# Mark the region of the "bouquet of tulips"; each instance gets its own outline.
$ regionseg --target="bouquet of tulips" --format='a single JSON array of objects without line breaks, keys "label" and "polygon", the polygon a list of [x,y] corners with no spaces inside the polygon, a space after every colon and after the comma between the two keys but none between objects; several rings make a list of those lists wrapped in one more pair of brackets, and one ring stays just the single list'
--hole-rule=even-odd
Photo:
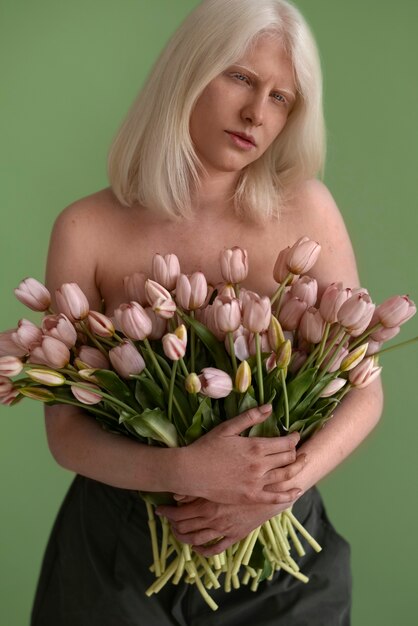
[{"label": "bouquet of tulips", "polygon": [[[76,283],[64,284],[56,291],[57,313],[52,311],[49,291],[32,277],[24,280],[15,291],[17,298],[32,310],[46,312],[40,327],[23,318],[16,328],[0,333],[0,403],[13,406],[25,396],[48,404],[63,403],[83,408],[111,432],[122,434],[150,445],[175,447],[188,445],[222,422],[266,401],[272,405],[272,414],[263,422],[252,427],[246,435],[274,437],[298,431],[304,441],[328,421],[343,398],[351,389],[367,387],[381,372],[377,356],[383,351],[382,343],[397,335],[401,325],[416,313],[416,305],[406,296],[394,296],[376,307],[366,290],[345,288],[341,283],[330,284],[318,301],[316,280],[307,274],[319,256],[321,246],[305,236],[279,253],[272,275],[279,286],[271,298],[240,287],[248,273],[247,252],[237,247],[219,253],[223,284],[209,286],[203,273],[182,274],[176,255],[154,255],[151,279],[140,272],[124,279],[128,303],[118,306],[111,318],[98,311],[90,310],[87,299]],[[253,590],[279,568],[307,583],[291,553],[304,554],[301,536],[318,552],[321,548],[288,509],[275,517],[223,552],[207,559],[176,539],[166,518],[162,518],[161,545],[158,541],[153,505],[161,502],[161,494],[142,494],[147,507],[154,563],[150,566],[156,577],[147,594],[157,593],[168,581],[195,584],[211,608],[218,608],[207,591],[223,584],[226,590],[250,583]]]}]

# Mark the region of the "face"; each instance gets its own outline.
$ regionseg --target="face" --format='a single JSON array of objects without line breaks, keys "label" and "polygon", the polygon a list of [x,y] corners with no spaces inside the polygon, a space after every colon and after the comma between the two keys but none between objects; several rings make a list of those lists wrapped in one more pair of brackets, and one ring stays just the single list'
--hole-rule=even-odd
[{"label": "face", "polygon": [[190,132],[196,152],[208,172],[238,172],[261,156],[283,129],[295,101],[296,89],[292,64],[285,52],[281,43],[271,36],[263,36],[257,42],[245,55],[209,83],[199,98],[192,113],[190,123]]}]

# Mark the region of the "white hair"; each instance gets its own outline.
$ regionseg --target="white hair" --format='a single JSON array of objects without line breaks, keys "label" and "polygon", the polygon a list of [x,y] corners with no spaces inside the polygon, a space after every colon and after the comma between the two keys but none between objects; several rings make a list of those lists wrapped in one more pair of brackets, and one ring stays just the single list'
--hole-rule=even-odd
[{"label": "white hair", "polygon": [[325,152],[325,134],[322,104],[322,78],[318,51],[309,27],[297,8],[284,0],[203,0],[178,28],[159,57],[114,140],[109,154],[108,169],[110,183],[117,198],[124,206],[138,203],[151,209],[160,210],[172,216],[188,217],[192,215],[191,190],[198,184],[201,167],[190,136],[189,125],[192,110],[198,98],[210,81],[239,59],[260,35],[267,32],[278,34],[293,65],[297,90],[296,101],[283,130],[263,155],[242,171],[234,197],[235,210],[240,214],[258,220],[279,214],[287,189],[297,182],[317,175],[323,167]]}]

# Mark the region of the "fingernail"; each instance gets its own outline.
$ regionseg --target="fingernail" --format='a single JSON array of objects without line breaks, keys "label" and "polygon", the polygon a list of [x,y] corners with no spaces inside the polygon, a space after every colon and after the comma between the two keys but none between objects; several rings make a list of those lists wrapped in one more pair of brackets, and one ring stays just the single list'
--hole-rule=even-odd
[{"label": "fingernail", "polygon": [[272,408],[271,404],[266,404],[259,407],[260,412],[264,414],[267,414],[271,412]]},{"label": "fingernail", "polygon": [[179,495],[175,494],[173,495],[173,499],[177,501],[181,501],[185,499],[187,497],[183,495]]}]

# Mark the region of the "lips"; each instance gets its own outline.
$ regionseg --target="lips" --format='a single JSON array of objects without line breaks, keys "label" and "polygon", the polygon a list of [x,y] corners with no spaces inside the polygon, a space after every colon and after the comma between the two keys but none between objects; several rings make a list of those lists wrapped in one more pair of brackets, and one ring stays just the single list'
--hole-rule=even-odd
[{"label": "lips", "polygon": [[255,147],[257,145],[253,136],[252,135],[248,135],[245,133],[233,131],[225,131],[230,135],[238,137],[251,144]]}]

